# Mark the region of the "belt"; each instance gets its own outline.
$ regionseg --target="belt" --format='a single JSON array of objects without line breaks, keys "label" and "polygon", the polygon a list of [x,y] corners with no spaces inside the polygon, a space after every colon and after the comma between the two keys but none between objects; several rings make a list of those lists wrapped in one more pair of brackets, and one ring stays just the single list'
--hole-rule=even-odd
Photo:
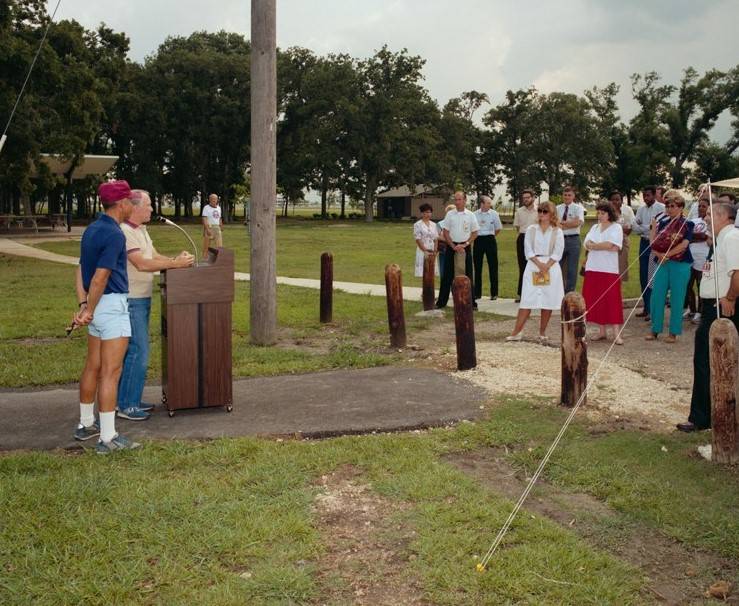
[{"label": "belt", "polygon": [[568,234],[563,236],[566,238],[580,237],[579,236],[579,234]]}]

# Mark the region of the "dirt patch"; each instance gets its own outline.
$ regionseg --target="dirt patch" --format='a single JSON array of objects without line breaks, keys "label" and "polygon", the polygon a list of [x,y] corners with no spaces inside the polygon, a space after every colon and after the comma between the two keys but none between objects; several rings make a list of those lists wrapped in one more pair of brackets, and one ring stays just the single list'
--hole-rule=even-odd
[{"label": "dirt patch", "polygon": [[[523,506],[528,512],[546,517],[571,530],[596,547],[607,551],[640,569],[645,577],[645,599],[652,601],[656,598],[663,603],[677,605],[697,603],[702,600],[707,587],[716,581],[736,578],[739,564],[686,546],[644,526],[626,522],[606,504],[587,494],[567,492],[540,480]],[[523,472],[513,467],[505,460],[505,450],[493,448],[447,456],[447,461],[497,493],[515,501],[520,497],[528,480]],[[725,603],[739,604],[739,596],[729,596]]]},{"label": "dirt patch", "polygon": [[315,603],[319,604],[396,605],[422,605],[427,603],[421,597],[422,590],[411,569],[411,564],[415,557],[408,547],[416,532],[396,520],[398,516],[407,506],[401,503],[382,498],[359,480],[360,472],[352,466],[344,466],[320,479],[321,492],[315,497],[314,508],[321,534],[325,537],[326,550],[318,563],[317,577],[323,594]]},{"label": "dirt patch", "polygon": [[[602,423],[614,422],[618,424],[625,420],[642,428],[659,431],[673,431],[676,423],[684,421],[687,416],[690,393],[685,387],[647,376],[624,365],[615,357],[609,357],[596,376],[596,372],[602,361],[602,352],[590,349],[588,354],[589,368],[589,381],[594,381],[589,390],[586,404],[582,408],[583,414]],[[522,342],[517,343],[477,342],[478,365],[476,369],[457,375],[487,389],[492,394],[552,398],[556,404],[560,395],[561,381],[561,355],[558,347]]]}]

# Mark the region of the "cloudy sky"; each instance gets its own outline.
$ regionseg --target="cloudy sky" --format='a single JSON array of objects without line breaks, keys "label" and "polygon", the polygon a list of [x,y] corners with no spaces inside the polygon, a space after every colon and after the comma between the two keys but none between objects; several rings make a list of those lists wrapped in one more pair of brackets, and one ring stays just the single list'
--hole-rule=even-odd
[{"label": "cloudy sky", "polygon": [[[471,88],[488,93],[493,104],[500,102],[506,90],[535,86],[544,93],[556,90],[579,93],[594,85],[604,86],[613,80],[621,85],[620,105],[623,117],[629,119],[635,110],[630,95],[629,76],[635,72],[658,71],[667,82],[677,83],[684,68],[691,65],[701,72],[710,68],[728,69],[739,62],[739,37],[735,31],[739,18],[739,2],[733,0],[552,0],[545,2],[516,0],[277,0],[278,46],[304,46],[318,53],[341,52],[364,58],[386,43],[393,51],[405,47],[426,59],[426,87],[440,103]],[[63,0],[56,19],[74,18],[90,29],[101,22],[130,35],[132,57],[140,61],[170,35],[186,35],[197,30],[229,30],[250,36],[249,0],[99,0]],[[712,136],[722,142],[729,136],[729,117],[724,115]],[[48,1],[52,10],[57,0]]]}]

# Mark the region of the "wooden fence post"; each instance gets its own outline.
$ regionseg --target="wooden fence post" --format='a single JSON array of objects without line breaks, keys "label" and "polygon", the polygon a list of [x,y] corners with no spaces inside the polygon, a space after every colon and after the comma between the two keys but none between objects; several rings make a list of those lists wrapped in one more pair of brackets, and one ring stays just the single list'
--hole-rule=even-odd
[{"label": "wooden fence post", "polygon": [[403,306],[402,285],[402,275],[400,267],[396,264],[391,264],[385,267],[386,294],[391,347],[396,348],[404,348],[407,343]]},{"label": "wooden fence post", "polygon": [[[561,402],[562,406],[573,407],[584,394],[587,386],[588,366],[586,337],[585,306],[584,298],[578,293],[570,292],[563,299],[561,310],[562,330],[561,348],[562,356]],[[585,397],[583,403],[587,402]]]},{"label": "wooden fence post", "polygon": [[425,311],[429,311],[435,309],[435,288],[434,284],[435,280],[436,254],[426,255],[424,259],[422,295],[423,309]]},{"label": "wooden fence post", "polygon": [[332,322],[332,308],[333,286],[333,258],[331,252],[324,252],[321,256],[320,300],[320,323],[328,323]]},{"label": "wooden fence post", "polygon": [[724,317],[714,321],[710,328],[709,337],[712,441],[712,461],[725,464],[739,464],[739,450],[736,408],[736,399],[739,337],[733,323]]},{"label": "wooden fence post", "polygon": [[467,275],[454,277],[452,289],[454,304],[454,311],[456,338],[458,370],[468,370],[476,367],[476,350],[474,328],[473,305],[471,282]]}]

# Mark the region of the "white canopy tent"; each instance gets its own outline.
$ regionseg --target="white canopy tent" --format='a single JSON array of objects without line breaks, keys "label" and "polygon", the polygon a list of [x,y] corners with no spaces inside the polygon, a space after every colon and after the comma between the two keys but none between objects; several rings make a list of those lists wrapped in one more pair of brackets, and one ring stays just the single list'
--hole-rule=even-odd
[{"label": "white canopy tent", "polygon": [[711,183],[712,186],[726,187],[735,189],[739,189],[739,177],[733,178],[716,182]]}]

